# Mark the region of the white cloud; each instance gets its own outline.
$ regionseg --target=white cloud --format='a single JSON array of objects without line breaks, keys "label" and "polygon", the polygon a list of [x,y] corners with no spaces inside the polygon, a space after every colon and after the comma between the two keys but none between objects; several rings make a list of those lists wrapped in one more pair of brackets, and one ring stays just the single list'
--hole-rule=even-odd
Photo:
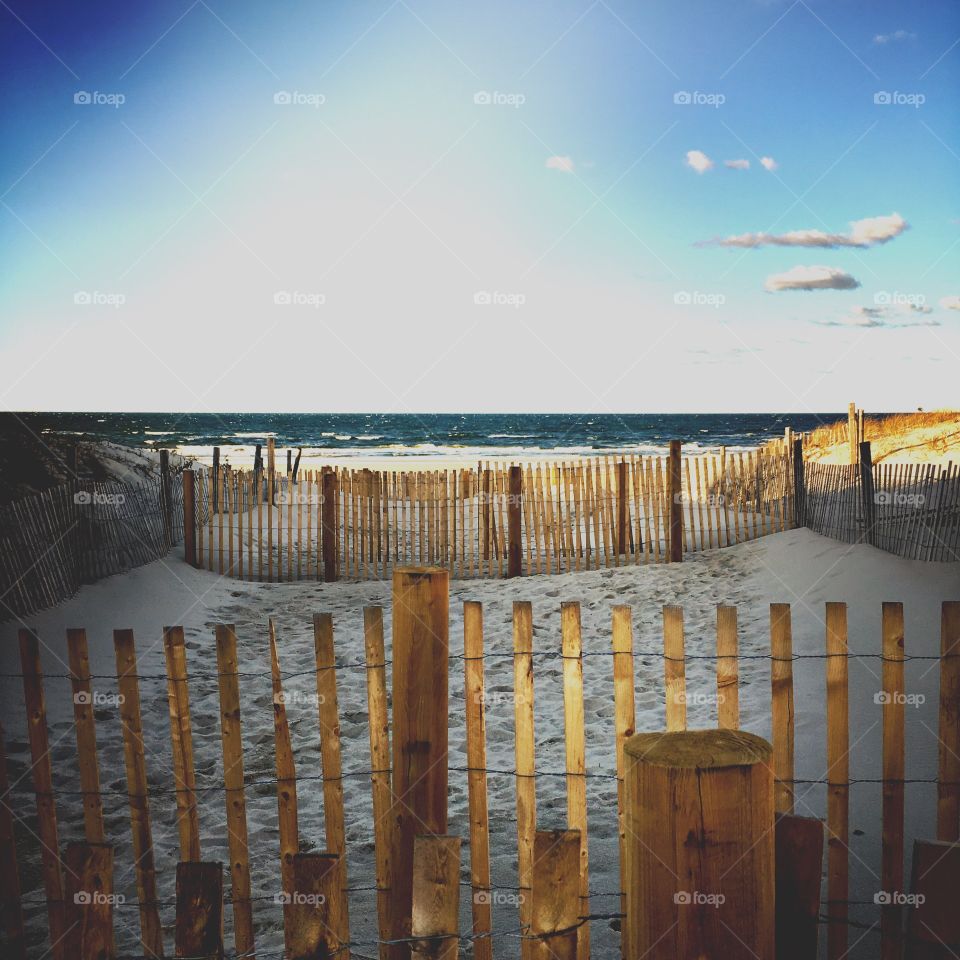
[{"label": "white cloud", "polygon": [[916,304],[905,303],[901,304],[869,306],[858,305],[837,320],[824,322],[820,325],[870,328],[899,328],[925,326],[940,326],[940,321],[929,316],[932,312],[932,307]]},{"label": "white cloud", "polygon": [[939,306],[945,309],[952,310],[960,310],[960,295],[951,295],[943,297],[939,301]]},{"label": "white cloud", "polygon": [[759,159],[761,164],[767,171],[773,171],[778,168],[778,164],[775,159],[769,156],[764,156]]},{"label": "white cloud", "polygon": [[699,174],[702,174],[713,167],[714,163],[706,154],[699,150],[691,150],[686,153],[685,163]]},{"label": "white cloud", "polygon": [[704,242],[700,245],[714,244],[729,247],[754,248],[771,245],[776,246],[815,247],[823,248],[852,247],[864,248],[888,242],[909,228],[909,224],[897,213],[851,222],[848,234],[830,233],[817,229],[805,229],[790,231],[784,234],[748,233]]},{"label": "white cloud", "polygon": [[574,163],[571,157],[567,156],[552,156],[547,158],[545,166],[549,169],[553,169],[567,173],[572,173],[574,169]]},{"label": "white cloud", "polygon": [[737,159],[725,161],[725,167],[738,170],[748,170],[750,167],[750,162],[746,159]]},{"label": "white cloud", "polygon": [[784,273],[771,275],[766,280],[765,289],[770,292],[776,292],[788,290],[803,290],[807,291],[822,289],[847,290],[859,287],[860,283],[853,276],[838,268],[823,266],[807,266],[799,265]]},{"label": "white cloud", "polygon": [[878,34],[874,36],[873,41],[875,44],[884,45],[894,41],[916,40],[917,34],[903,29],[899,29],[889,34]]}]

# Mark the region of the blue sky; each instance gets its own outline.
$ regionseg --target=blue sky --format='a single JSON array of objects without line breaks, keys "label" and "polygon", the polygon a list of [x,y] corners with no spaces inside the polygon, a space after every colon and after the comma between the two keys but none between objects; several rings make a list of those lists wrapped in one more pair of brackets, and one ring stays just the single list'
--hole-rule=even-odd
[{"label": "blue sky", "polygon": [[4,408],[159,410],[825,410],[855,399],[869,410],[957,405],[947,370],[960,359],[960,125],[960,8],[949,2],[603,2],[455,5],[424,1],[317,3],[24,4],[0,3],[4,97],[0,167],[0,369]]}]

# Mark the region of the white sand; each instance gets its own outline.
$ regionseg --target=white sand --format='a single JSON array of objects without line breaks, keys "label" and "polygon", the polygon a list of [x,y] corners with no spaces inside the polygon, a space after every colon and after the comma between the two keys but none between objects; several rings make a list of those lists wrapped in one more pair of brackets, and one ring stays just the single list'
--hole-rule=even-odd
[{"label": "white sand", "polygon": [[[533,601],[535,629],[536,746],[539,773],[564,769],[561,664],[553,655],[559,651],[559,606],[562,599],[582,601],[588,771],[609,776],[614,773],[610,621],[613,603],[634,605],[638,730],[663,729],[660,609],[665,602],[684,605],[688,654],[713,652],[715,603],[739,606],[741,646],[741,675],[742,726],[769,736],[768,602],[792,601],[796,652],[822,654],[824,601],[847,600],[853,651],[878,653],[881,600],[905,601],[907,654],[938,653],[940,601],[960,598],[958,566],[906,561],[865,546],[850,547],[799,529],[730,548],[691,555],[682,565],[640,567],[510,581],[468,581],[451,583],[451,635],[453,656],[462,653],[462,600],[483,600],[487,643],[488,767],[513,769],[511,603],[518,599]],[[349,871],[353,886],[370,887],[374,878],[369,778],[348,774],[369,769],[361,606],[389,603],[389,583],[244,584],[188,568],[173,554],[167,559],[85,588],[72,600],[30,619],[46,643],[42,658],[46,673],[67,673],[64,628],[87,627],[93,673],[115,674],[110,629],[134,627],[143,674],[163,674],[161,627],[176,622],[186,627],[198,785],[222,784],[216,681],[201,678],[216,671],[212,629],[217,622],[235,622],[240,644],[245,763],[247,780],[273,777],[273,736],[266,618],[277,619],[283,671],[307,673],[286,683],[299,774],[319,773],[318,727],[313,701],[311,613],[324,610],[334,613],[344,757]],[[108,838],[117,845],[117,891],[135,900],[120,732],[115,707],[97,709],[102,788],[120,792],[105,799]],[[589,839],[594,913],[617,911],[616,785],[614,779],[589,780]],[[13,761],[12,778],[26,824],[20,832],[23,885],[31,898],[42,896],[35,842],[25,831],[34,827],[20,680],[4,680],[1,712]],[[795,662],[797,778],[822,779],[825,767],[823,659]],[[880,777],[881,710],[873,701],[881,673],[878,660],[851,661],[851,777]],[[851,787],[852,900],[871,900],[879,888],[880,786]],[[927,702],[907,716],[907,777],[936,776],[937,668],[928,661],[907,664],[908,691],[925,694]],[[251,786],[247,792],[255,895],[272,897],[278,885],[275,787]],[[516,886],[515,792],[511,775],[489,776],[494,885]],[[141,684],[150,787],[169,791],[172,781],[165,683],[156,679]],[[47,692],[55,784],[59,791],[78,789],[69,682],[50,677]],[[151,802],[161,898],[172,899],[177,846],[173,796],[163,793]],[[201,828],[204,859],[227,860],[223,794],[202,793]],[[322,800],[318,781],[300,784],[300,836],[309,849],[323,849]],[[933,836],[936,787],[927,784],[907,787],[908,838]],[[542,775],[537,781],[539,826],[564,826],[564,778]],[[461,660],[451,662],[451,767],[465,767]],[[268,900],[254,904],[260,951],[280,949],[280,908]],[[461,769],[450,773],[450,833],[468,837],[466,775]],[[373,893],[360,890],[351,899],[354,940],[375,936]],[[62,843],[82,836],[77,796],[58,796]],[[135,952],[137,910],[131,905],[118,909],[118,952]],[[713,660],[690,661],[687,691],[713,694]],[[18,672],[14,623],[0,626],[0,670]],[[618,956],[619,943],[607,920],[593,922],[595,956]],[[798,787],[797,813],[824,815],[825,786]],[[712,704],[689,704],[690,726],[713,725]],[[516,930],[515,906],[494,906],[497,929]],[[29,913],[34,944],[43,936],[44,912],[32,906]],[[878,938],[871,933],[851,956],[875,957]],[[516,955],[518,941],[508,938],[496,943],[496,955]],[[468,929],[470,893],[463,888],[461,928]],[[871,923],[878,915],[871,906],[851,913]],[[97,681],[95,690],[110,694],[116,683]],[[163,907],[164,923],[172,922],[172,907]],[[464,877],[470,851],[464,844]],[[390,615],[386,609],[388,656]]]}]

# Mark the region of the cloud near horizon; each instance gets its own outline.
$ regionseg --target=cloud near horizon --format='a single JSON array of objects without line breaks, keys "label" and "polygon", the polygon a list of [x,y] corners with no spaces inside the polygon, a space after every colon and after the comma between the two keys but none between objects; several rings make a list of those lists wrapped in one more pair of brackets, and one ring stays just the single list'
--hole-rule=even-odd
[{"label": "cloud near horizon", "polygon": [[764,288],[769,292],[778,292],[790,290],[810,291],[823,289],[844,290],[856,289],[861,285],[852,275],[838,268],[818,265],[810,266],[799,265],[781,274],[768,275]]},{"label": "cloud near horizon", "polygon": [[700,175],[713,167],[714,163],[706,154],[699,150],[691,150],[686,153],[685,160],[686,164]]},{"label": "cloud near horizon", "polygon": [[552,169],[571,174],[574,170],[574,163],[571,157],[558,155],[547,158],[545,165],[547,169]]},{"label": "cloud near horizon", "polygon": [[739,248],[756,248],[767,246],[834,248],[846,247],[865,248],[886,243],[910,228],[906,220],[896,212],[892,214],[852,221],[848,233],[830,233],[816,229],[805,229],[790,231],[784,234],[748,233],[698,242],[697,246],[719,246]]},{"label": "cloud near horizon", "polygon": [[836,327],[889,328],[891,329],[911,327],[940,326],[940,321],[930,316],[932,307],[907,303],[903,304],[869,306],[858,305],[837,320],[827,321],[815,321],[818,325]]}]

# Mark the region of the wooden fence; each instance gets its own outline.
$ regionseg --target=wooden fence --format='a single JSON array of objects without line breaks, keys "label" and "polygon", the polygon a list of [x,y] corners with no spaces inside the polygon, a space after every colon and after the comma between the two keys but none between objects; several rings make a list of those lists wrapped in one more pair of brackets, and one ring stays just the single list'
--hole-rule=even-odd
[{"label": "wooden fence", "polygon": [[[63,736],[49,736],[40,639],[28,629],[19,634],[23,689],[30,755],[10,776],[0,749],[0,897],[5,923],[4,957],[107,958],[114,956],[115,926],[127,936],[138,922],[141,955],[162,957],[172,935],[177,956],[220,957],[226,929],[237,957],[428,957],[455,957],[462,945],[478,956],[575,957],[610,954],[611,920],[622,920],[621,953],[630,958],[649,929],[648,903],[673,897],[672,950],[652,950],[648,956],[687,957],[675,931],[695,927],[714,947],[750,916],[708,913],[733,886],[717,873],[705,907],[681,870],[657,890],[637,888],[636,831],[648,825],[632,784],[639,749],[636,670],[652,659],[662,663],[663,718],[654,728],[682,732],[691,716],[731,732],[741,725],[741,668],[769,663],[772,754],[765,760],[776,809],[778,958],[813,958],[825,927],[828,958],[839,958],[869,930],[879,931],[880,956],[947,957],[960,945],[960,925],[944,898],[960,877],[960,602],[943,603],[939,655],[908,655],[901,603],[885,603],[876,653],[848,650],[846,604],[827,603],[823,653],[795,654],[789,604],[770,605],[770,653],[740,655],[736,607],[717,607],[715,649],[687,648],[682,608],[664,606],[660,649],[635,647],[631,608],[613,607],[611,636],[601,649],[584,649],[579,603],[562,604],[558,638],[535,649],[533,612],[529,602],[514,602],[512,651],[503,653],[486,645],[481,604],[464,604],[463,645],[451,652],[446,570],[399,570],[394,579],[391,649],[385,647],[383,609],[369,606],[363,613],[364,656],[337,647],[330,615],[313,617],[314,662],[308,671],[283,672],[281,658],[292,653],[269,623],[269,677],[250,667],[251,642],[225,623],[214,630],[216,664],[205,649],[189,658],[182,628],[163,628],[166,673],[143,671],[131,630],[115,630],[116,676],[91,674],[85,631],[72,629],[67,636],[76,748],[81,816],[65,825],[56,808],[71,796],[55,786],[69,755]],[[908,780],[905,763],[905,663],[925,659],[940,668],[939,725],[939,762],[936,780]],[[851,918],[850,873],[863,859],[851,854],[850,789],[857,784],[882,785],[881,820],[864,826],[883,837],[873,924]],[[872,660],[883,664],[876,695],[883,726],[882,770],[867,780],[850,777],[851,736],[848,664]],[[807,662],[825,672],[826,773],[815,781],[795,777],[794,668]],[[536,757],[534,675],[538,666],[562,692],[563,769],[546,770]],[[587,767],[584,669],[612,671],[613,700],[605,712],[610,773]],[[936,787],[913,801],[936,807],[936,841],[916,840],[911,895],[905,877],[905,786],[912,782]],[[510,698],[515,760],[509,770],[488,767],[487,713],[498,696]],[[467,794],[470,880],[460,882],[461,839],[448,835],[448,797]],[[823,824],[794,814],[818,785],[826,792],[826,890],[820,895]],[[755,855],[765,831],[775,831],[771,821],[740,848],[721,851],[705,838],[695,858],[728,857],[728,867]],[[512,842],[489,811],[502,795],[502,775],[514,781],[516,836]],[[615,825],[594,835],[593,845],[613,837],[613,856],[589,855],[587,808],[608,808]],[[369,768],[343,762],[345,730],[363,722],[369,740]],[[147,732],[161,721],[169,722],[171,769],[158,772]],[[344,801],[344,783],[353,776],[370,780],[372,820]],[[264,789],[275,796],[277,832],[265,832],[260,807],[249,824],[247,806]],[[176,823],[176,857],[156,855],[153,824]],[[209,683],[218,691],[219,728],[196,707],[198,689]],[[498,886],[491,877],[491,852],[518,863],[512,882]],[[342,701],[345,673],[365,674],[365,703]],[[618,860],[612,902],[589,879]],[[272,750],[247,730],[265,712],[270,715]],[[136,898],[116,896],[114,877],[133,869]],[[465,762],[448,746],[448,730],[464,723]],[[456,679],[463,689],[464,714],[450,712],[447,688]],[[319,751],[307,741],[302,724],[310,713],[319,721]],[[302,815],[305,804],[322,795],[322,825]],[[116,683],[115,722],[103,700],[105,682]],[[564,804],[544,797],[555,777],[565,785]],[[177,858],[175,898],[159,893]],[[167,698],[140,695],[142,683],[166,686]],[[767,888],[755,891],[757,912],[773,909]],[[508,694],[497,667],[511,661],[514,680]],[[211,850],[224,852],[229,897]],[[461,925],[460,885],[472,894]],[[736,796],[719,805],[738,821]],[[36,811],[25,815],[29,774]],[[373,849],[372,876],[357,872]],[[127,806],[131,841],[120,835]],[[263,875],[272,894],[254,894]],[[241,703],[240,684],[258,689]],[[256,769],[268,749],[273,767]],[[308,698],[297,679],[317,685]]]},{"label": "wooden fence", "polygon": [[74,480],[0,507],[0,620],[20,617],[70,598],[83,584],[126,571],[164,556],[172,544],[181,541],[183,533],[182,487],[179,476],[168,474],[154,482],[127,483]]},{"label": "wooden fence", "polygon": [[794,526],[792,457],[783,450],[718,453],[680,458],[678,443],[670,456],[608,456],[522,466],[493,463],[469,469],[404,472],[334,468],[283,475],[218,467],[194,470],[195,525],[193,560],[197,566],[249,580],[281,581],[387,578],[396,566],[413,563],[442,565],[459,578],[566,572],[677,559],[685,552],[734,544]]}]

